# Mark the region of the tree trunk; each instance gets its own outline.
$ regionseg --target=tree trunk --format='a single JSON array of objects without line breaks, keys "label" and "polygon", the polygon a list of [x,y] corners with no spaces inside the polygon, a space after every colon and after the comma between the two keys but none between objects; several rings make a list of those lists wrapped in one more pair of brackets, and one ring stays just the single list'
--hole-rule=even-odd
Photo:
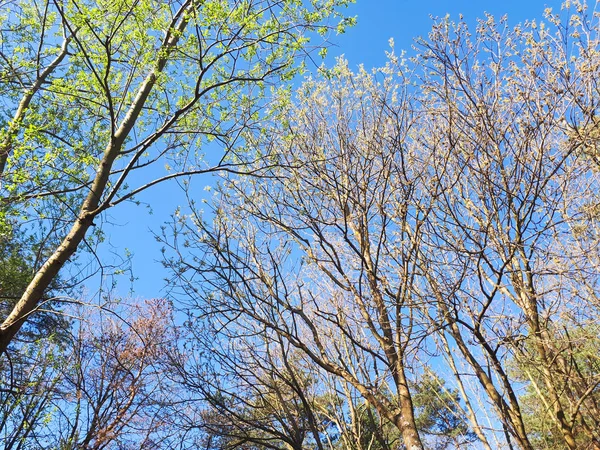
[{"label": "tree trunk", "polygon": [[192,3],[190,0],[183,4],[175,16],[160,48],[157,53],[158,57],[155,64],[139,87],[137,93],[120,125],[108,143],[88,195],[81,206],[78,216],[70,231],[59,246],[38,271],[9,315],[0,326],[0,355],[4,353],[12,340],[30,314],[34,312],[45,291],[64,265],[75,252],[82,241],[93,222],[94,217],[102,211],[101,201],[109,180],[113,164],[121,152],[124,142],[133,128],[156,81],[158,76],[163,70],[171,53],[188,23],[188,19],[185,14]]}]

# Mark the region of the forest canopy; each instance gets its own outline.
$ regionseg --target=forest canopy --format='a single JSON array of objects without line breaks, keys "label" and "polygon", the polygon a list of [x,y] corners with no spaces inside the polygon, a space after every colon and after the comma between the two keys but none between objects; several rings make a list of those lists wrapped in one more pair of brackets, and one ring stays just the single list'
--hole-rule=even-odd
[{"label": "forest canopy", "polygon": [[[6,156],[2,175],[3,219],[2,262],[2,376],[10,382],[0,388],[0,437],[8,448],[399,449],[600,449],[600,198],[599,118],[600,42],[598,13],[581,2],[565,2],[562,11],[545,10],[543,21],[510,26],[506,18],[483,17],[472,30],[464,20],[437,19],[428,37],[415,40],[413,56],[390,49],[385,67],[353,69],[343,58],[307,77],[295,91],[281,87],[299,71],[298,58],[310,49],[302,33],[314,35],[354,23],[336,9],[348,2],[192,1],[169,4],[121,1],[80,11],[57,3],[33,3],[5,17],[0,78],[6,114],[0,154]],[[199,202],[192,183],[180,183],[188,201],[157,234],[169,283],[169,298],[146,300],[105,298],[101,308],[82,301],[54,302],[50,298],[74,291],[75,282],[64,275],[72,257],[97,244],[105,211],[170,178],[187,180],[209,171],[218,175],[211,199]],[[167,161],[173,171],[136,186],[127,186],[129,172]],[[206,166],[200,153],[206,139],[219,141],[225,154],[215,166]],[[132,37],[150,22],[154,28],[146,47]],[[38,26],[37,42],[22,32],[26,19]],[[44,36],[61,32],[60,45],[49,48]]]}]

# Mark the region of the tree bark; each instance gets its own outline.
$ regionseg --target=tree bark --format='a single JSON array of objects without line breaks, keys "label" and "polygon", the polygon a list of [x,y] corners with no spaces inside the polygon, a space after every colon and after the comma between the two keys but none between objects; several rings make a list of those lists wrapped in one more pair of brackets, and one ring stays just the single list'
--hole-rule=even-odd
[{"label": "tree bark", "polygon": [[185,12],[189,9],[192,2],[190,0],[184,3],[174,18],[162,44],[157,53],[159,56],[154,66],[142,83],[128,111],[117,130],[110,140],[105,150],[89,192],[81,207],[77,218],[70,231],[58,247],[38,271],[9,315],[0,326],[0,355],[5,352],[14,337],[30,314],[34,312],[45,291],[64,265],[75,252],[93,223],[93,219],[102,212],[101,201],[107,186],[113,165],[120,153],[127,137],[133,128],[149,95],[153,88],[157,78],[164,68],[173,49],[176,45],[188,22]]}]

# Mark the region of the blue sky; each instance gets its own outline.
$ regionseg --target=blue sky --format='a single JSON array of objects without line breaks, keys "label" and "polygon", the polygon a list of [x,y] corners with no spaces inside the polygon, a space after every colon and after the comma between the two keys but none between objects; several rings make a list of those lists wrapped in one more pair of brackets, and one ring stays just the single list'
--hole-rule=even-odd
[{"label": "blue sky", "polygon": [[[344,55],[353,69],[362,63],[367,68],[385,65],[385,52],[389,50],[389,39],[394,38],[396,51],[410,50],[414,38],[427,35],[432,25],[431,16],[442,17],[448,14],[456,21],[461,13],[469,25],[474,25],[477,18],[488,12],[498,17],[507,14],[510,26],[526,20],[541,19],[545,8],[560,9],[561,1],[523,0],[357,0],[347,13],[358,18],[358,24],[342,35],[332,36],[334,47],[330,48],[325,64],[333,65],[336,56]],[[99,254],[112,259],[111,253],[121,255],[128,249],[133,254],[133,272],[137,280],[133,286],[133,297],[153,298],[165,295],[163,278],[168,275],[162,270],[160,247],[154,239],[152,231],[159,232],[161,226],[175,209],[178,203],[184,203],[185,199],[176,186],[161,186],[142,195],[137,200],[151,204],[153,213],[149,214],[147,208],[126,204],[109,211],[108,220],[112,224],[105,228],[108,237]],[[120,278],[117,293],[126,296],[132,287],[125,276]],[[212,184],[214,179],[206,177],[195,182],[199,195],[207,195],[200,187]],[[89,285],[89,294],[93,294],[97,286]]]},{"label": "blue sky", "polygon": [[426,37],[431,27],[432,21],[431,17],[443,17],[448,13],[452,19],[458,20],[460,13],[470,26],[487,13],[498,17],[507,14],[510,26],[526,20],[542,18],[544,9],[549,6],[555,11],[559,10],[562,2],[557,0],[433,0],[358,0],[349,9],[349,15],[358,17],[358,24],[343,35],[334,37],[336,46],[329,51],[331,56],[345,55],[352,67],[362,63],[367,67],[382,66],[385,62],[385,51],[389,49],[388,42],[390,38],[394,38],[396,50],[409,50],[415,37]]}]

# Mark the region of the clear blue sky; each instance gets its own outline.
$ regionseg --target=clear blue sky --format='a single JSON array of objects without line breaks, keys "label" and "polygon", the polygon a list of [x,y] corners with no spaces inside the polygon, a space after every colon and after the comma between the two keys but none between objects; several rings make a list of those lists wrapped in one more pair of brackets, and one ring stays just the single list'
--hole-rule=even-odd
[{"label": "clear blue sky", "polygon": [[[510,26],[531,19],[541,20],[545,7],[560,10],[561,1],[525,0],[358,0],[349,10],[349,15],[358,17],[358,25],[348,30],[346,34],[332,37],[336,46],[331,48],[324,63],[332,65],[335,57],[344,54],[353,68],[361,64],[368,68],[383,65],[386,59],[385,52],[389,49],[388,40],[394,38],[396,51],[409,50],[415,37],[427,35],[432,23],[430,16],[444,17],[447,13],[455,20],[461,13],[470,25],[475,24],[476,18],[483,17],[486,12],[498,17],[507,14]],[[125,247],[132,252],[134,275],[139,278],[134,285],[134,296],[152,298],[162,296],[163,279],[167,274],[162,270],[160,248],[150,230],[157,232],[179,203],[186,201],[174,186],[160,186],[139,197],[138,199],[152,204],[153,214],[149,215],[146,208],[123,204],[109,212],[109,218],[115,224],[105,228],[108,238],[100,253],[110,259],[112,253],[123,254]],[[125,296],[131,286],[124,276],[120,281],[117,292]],[[195,182],[197,187],[212,184],[213,179],[206,177]],[[90,284],[90,295],[98,287]]]},{"label": "clear blue sky", "polygon": [[545,8],[550,6],[556,11],[560,10],[561,1],[555,0],[397,0],[358,0],[349,10],[349,15],[358,17],[358,25],[352,28],[344,35],[335,37],[337,47],[330,50],[330,56],[345,55],[352,67],[362,63],[367,67],[382,66],[385,62],[385,51],[389,49],[388,42],[390,38],[394,39],[397,52],[410,49],[414,38],[427,36],[432,24],[431,17],[443,17],[448,13],[452,19],[458,20],[461,13],[469,25],[475,24],[477,18],[483,18],[486,12],[498,17],[507,14],[510,26],[526,20],[541,19]]}]

